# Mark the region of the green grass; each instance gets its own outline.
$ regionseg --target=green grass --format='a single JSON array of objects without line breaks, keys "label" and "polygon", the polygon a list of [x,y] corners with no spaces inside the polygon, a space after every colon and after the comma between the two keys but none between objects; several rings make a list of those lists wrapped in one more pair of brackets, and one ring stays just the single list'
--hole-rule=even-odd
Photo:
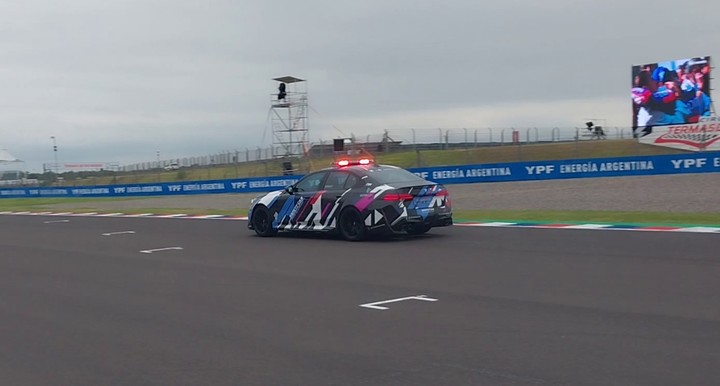
[{"label": "green grass", "polygon": [[638,143],[633,140],[616,140],[614,141],[587,141],[567,143],[533,144],[518,146],[509,145],[490,147],[483,147],[453,150],[430,150],[419,152],[405,152],[376,155],[377,160],[382,163],[387,163],[407,168],[412,167],[424,167],[468,164],[499,163],[523,161],[538,161],[589,158],[618,157],[627,156],[669,154],[683,154],[688,153],[680,150],[648,145]]}]

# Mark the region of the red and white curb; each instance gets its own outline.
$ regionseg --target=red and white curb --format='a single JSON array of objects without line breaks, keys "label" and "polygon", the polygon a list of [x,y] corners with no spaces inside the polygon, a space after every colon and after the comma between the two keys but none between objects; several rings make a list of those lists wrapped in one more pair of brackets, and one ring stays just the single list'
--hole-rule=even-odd
[{"label": "red and white curb", "polygon": [[[661,226],[614,224],[595,224],[591,223],[581,224],[543,223],[527,222],[456,222],[454,226],[469,227],[499,227],[557,229],[596,230],[635,231],[664,232],[707,233],[720,233],[720,227],[704,226]],[[113,213],[79,212],[58,212],[2,211],[0,215],[28,216],[83,217],[139,218],[187,219],[214,220],[239,220],[244,221],[249,220],[247,216],[210,215],[176,214],[157,214],[149,213],[135,214]]]},{"label": "red and white curb", "polygon": [[694,226],[662,226],[640,225],[616,224],[565,224],[543,223],[535,223],[519,222],[515,223],[505,222],[467,222],[465,223],[456,223],[457,226],[476,227],[513,227],[517,228],[521,227],[530,228],[553,229],[600,230],[629,231],[669,232],[704,233],[720,233],[720,227]]}]

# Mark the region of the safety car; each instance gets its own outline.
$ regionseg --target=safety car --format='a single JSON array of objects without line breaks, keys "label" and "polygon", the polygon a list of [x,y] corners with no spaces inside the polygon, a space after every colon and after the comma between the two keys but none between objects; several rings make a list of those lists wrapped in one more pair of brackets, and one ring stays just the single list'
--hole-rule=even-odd
[{"label": "safety car", "polygon": [[336,232],[343,238],[350,241],[364,240],[372,233],[417,235],[425,233],[434,227],[453,225],[450,194],[443,184],[429,181],[405,169],[396,166],[376,164],[371,158],[338,160],[330,167],[307,174],[295,183],[283,189],[266,193],[251,200],[248,216],[248,228],[263,237],[275,236],[280,231]]}]

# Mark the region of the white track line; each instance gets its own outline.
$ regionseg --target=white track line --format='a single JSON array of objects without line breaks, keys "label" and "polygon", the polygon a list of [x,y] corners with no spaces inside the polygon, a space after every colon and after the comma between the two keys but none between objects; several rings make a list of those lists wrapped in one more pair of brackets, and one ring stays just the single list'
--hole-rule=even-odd
[{"label": "white track line", "polygon": [[165,248],[152,249],[146,250],[142,250],[138,252],[142,253],[151,254],[151,253],[158,252],[173,250],[181,250],[184,248],[180,247],[167,247]]}]

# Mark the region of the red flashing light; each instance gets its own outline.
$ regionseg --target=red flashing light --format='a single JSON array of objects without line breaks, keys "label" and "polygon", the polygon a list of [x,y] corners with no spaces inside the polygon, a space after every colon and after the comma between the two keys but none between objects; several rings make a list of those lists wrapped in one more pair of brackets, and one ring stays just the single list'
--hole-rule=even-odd
[{"label": "red flashing light", "polygon": [[364,159],[354,160],[342,159],[335,162],[335,165],[341,167],[353,165],[370,165],[372,162],[372,160],[367,158],[362,158]]},{"label": "red flashing light", "polygon": [[388,201],[408,201],[413,199],[414,197],[410,194],[402,193],[398,194],[394,193],[389,193],[391,194],[386,194],[383,198],[383,200]]}]

